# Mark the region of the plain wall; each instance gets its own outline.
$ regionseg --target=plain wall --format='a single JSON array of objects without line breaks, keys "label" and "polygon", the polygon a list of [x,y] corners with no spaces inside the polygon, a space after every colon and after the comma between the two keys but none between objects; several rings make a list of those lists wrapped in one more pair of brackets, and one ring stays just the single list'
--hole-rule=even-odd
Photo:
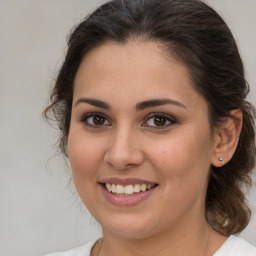
[{"label": "plain wall", "polygon": [[[48,252],[67,249],[86,242],[100,235],[100,228],[81,204],[72,188],[68,184],[70,173],[62,158],[54,156],[55,152],[53,146],[58,134],[56,130],[49,126],[42,120],[41,113],[45,106],[50,86],[63,59],[66,47],[66,37],[71,28],[89,12],[93,10],[102,1],[84,0],[0,0],[0,120],[0,256],[38,256]],[[218,10],[230,26],[238,42],[246,67],[248,80],[252,87],[250,98],[256,103],[256,49],[256,0],[207,0],[210,4]],[[256,246],[256,219],[254,216],[249,227],[240,235]],[[255,204],[256,192],[255,186],[251,192],[250,203],[253,207],[255,216],[256,202]]]}]

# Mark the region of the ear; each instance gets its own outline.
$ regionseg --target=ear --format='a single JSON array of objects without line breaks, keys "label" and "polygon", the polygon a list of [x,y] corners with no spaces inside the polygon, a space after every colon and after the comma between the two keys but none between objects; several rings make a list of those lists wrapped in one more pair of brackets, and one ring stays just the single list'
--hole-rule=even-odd
[{"label": "ear", "polygon": [[224,119],[223,123],[219,127],[215,128],[214,135],[214,147],[211,162],[213,166],[219,167],[223,166],[225,163],[229,162],[235,152],[239,140],[240,132],[241,134],[243,116],[242,111],[239,109],[235,109],[230,112],[230,113],[232,117],[228,117]]}]

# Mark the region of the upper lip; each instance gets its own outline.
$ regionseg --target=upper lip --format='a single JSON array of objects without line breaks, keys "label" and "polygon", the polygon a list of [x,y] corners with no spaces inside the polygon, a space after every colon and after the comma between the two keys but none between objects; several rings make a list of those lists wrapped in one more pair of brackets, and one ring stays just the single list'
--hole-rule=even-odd
[{"label": "upper lip", "polygon": [[112,177],[108,177],[110,178],[106,178],[99,181],[99,183],[103,183],[116,184],[125,185],[146,184],[158,184],[155,182],[153,182],[146,180],[135,178],[124,178]]}]

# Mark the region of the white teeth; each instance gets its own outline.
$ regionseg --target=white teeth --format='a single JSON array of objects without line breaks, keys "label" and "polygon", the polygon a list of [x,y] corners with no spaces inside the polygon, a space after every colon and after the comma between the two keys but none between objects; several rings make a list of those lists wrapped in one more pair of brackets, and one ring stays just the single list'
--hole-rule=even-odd
[{"label": "white teeth", "polygon": [[117,184],[116,187],[116,193],[121,194],[123,194],[125,191],[125,189],[123,185],[121,185]]},{"label": "white teeth", "polygon": [[153,185],[155,184],[138,184],[132,185],[132,184],[124,186],[119,184],[114,184],[106,183],[105,186],[108,191],[114,193],[118,194],[122,194],[131,195],[135,193],[144,192],[148,189],[148,190],[155,186]]},{"label": "white teeth", "polygon": [[116,186],[117,185],[113,184],[111,186],[111,192],[114,193],[116,192]]},{"label": "white teeth", "polygon": [[139,193],[140,191],[140,185],[139,184],[135,184],[134,187],[134,191],[135,193]]},{"label": "white teeth", "polygon": [[127,185],[126,184],[124,193],[129,195],[132,194],[133,194],[134,190],[133,185]]},{"label": "white teeth", "polygon": [[109,192],[112,191],[112,185],[108,183],[107,182],[105,186],[106,188]]},{"label": "white teeth", "polygon": [[146,184],[142,184],[141,187],[141,189],[143,192],[146,191],[147,187]]}]

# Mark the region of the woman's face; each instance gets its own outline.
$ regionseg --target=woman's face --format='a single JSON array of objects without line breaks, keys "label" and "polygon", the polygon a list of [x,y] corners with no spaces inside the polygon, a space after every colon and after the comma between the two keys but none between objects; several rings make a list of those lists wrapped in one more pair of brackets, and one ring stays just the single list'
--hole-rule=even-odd
[{"label": "woman's face", "polygon": [[162,48],[156,42],[146,42],[132,41],[126,44],[108,42],[88,53],[82,62],[75,78],[73,104],[68,143],[68,149],[73,175],[74,182],[79,195],[90,212],[102,226],[104,232],[124,237],[139,238],[171,230],[180,230],[181,226],[193,226],[199,221],[204,221],[204,205],[210,164],[214,154],[214,138],[209,125],[207,104],[204,98],[193,89],[186,67],[164,52]]}]

